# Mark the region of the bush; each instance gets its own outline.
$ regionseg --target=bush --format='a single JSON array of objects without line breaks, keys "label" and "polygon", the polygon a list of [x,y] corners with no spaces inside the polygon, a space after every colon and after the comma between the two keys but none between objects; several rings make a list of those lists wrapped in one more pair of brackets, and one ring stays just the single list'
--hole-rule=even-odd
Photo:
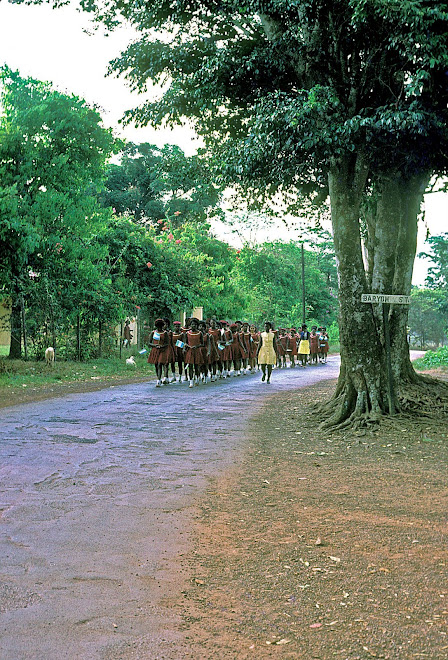
[{"label": "bush", "polygon": [[416,361],[415,364],[418,368],[427,368],[448,367],[448,347],[446,346],[440,348],[436,351],[427,351],[425,355],[421,358]]},{"label": "bush", "polygon": [[339,328],[337,322],[333,322],[329,328],[327,328],[330,343],[339,343]]}]

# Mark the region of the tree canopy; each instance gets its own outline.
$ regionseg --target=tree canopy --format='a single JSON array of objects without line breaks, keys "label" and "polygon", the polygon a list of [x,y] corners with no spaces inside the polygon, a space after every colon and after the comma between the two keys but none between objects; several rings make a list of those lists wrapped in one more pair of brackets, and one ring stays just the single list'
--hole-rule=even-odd
[{"label": "tree canopy", "polygon": [[166,144],[162,149],[146,143],[137,145],[128,143],[121,153],[120,164],[108,164],[106,182],[100,196],[101,203],[108,207],[113,207],[118,214],[128,213],[136,222],[146,222],[157,228],[158,219],[168,216],[176,220],[178,225],[193,218],[204,222],[212,218],[223,216],[219,204],[220,192],[217,186],[213,183],[210,170],[199,155],[187,157],[179,146]]}]

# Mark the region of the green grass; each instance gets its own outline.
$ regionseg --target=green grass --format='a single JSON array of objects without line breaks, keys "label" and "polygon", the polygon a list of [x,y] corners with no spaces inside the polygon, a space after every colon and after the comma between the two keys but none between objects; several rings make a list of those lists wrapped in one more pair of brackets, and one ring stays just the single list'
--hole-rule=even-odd
[{"label": "green grass", "polygon": [[329,353],[331,354],[335,354],[340,352],[340,346],[339,342],[333,342],[335,343],[330,343],[329,348]]},{"label": "green grass", "polygon": [[63,361],[56,361],[53,366],[46,365],[45,361],[38,361],[10,360],[4,357],[0,357],[0,389],[28,386],[36,387],[59,383],[96,382],[100,383],[135,377],[150,378],[153,374],[153,368],[148,365],[145,358],[137,354],[135,357],[136,367],[126,365],[125,359],[129,354],[123,355],[122,359],[116,358],[108,358],[96,359],[85,362]]}]

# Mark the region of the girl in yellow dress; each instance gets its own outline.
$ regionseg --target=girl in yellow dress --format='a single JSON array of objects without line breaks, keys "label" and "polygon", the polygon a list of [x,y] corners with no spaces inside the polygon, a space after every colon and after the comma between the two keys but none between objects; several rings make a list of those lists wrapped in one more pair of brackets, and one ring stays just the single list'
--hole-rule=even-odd
[{"label": "girl in yellow dress", "polygon": [[303,324],[301,330],[299,334],[300,342],[298,352],[302,367],[306,366],[308,359],[309,354],[310,356],[310,333],[307,328],[307,325]]},{"label": "girl in yellow dress", "polygon": [[258,363],[261,367],[262,371],[262,381],[266,381],[266,366],[267,368],[267,382],[269,384],[273,366],[276,362],[277,358],[277,345],[272,323],[265,321],[265,330],[260,335],[260,344],[258,350]]}]

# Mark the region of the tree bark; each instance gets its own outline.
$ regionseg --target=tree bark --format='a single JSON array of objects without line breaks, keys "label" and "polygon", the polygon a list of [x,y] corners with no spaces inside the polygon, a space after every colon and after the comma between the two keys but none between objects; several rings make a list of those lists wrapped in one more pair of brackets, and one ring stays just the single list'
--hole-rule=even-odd
[{"label": "tree bark", "polygon": [[[410,295],[412,286],[412,277],[417,245],[418,220],[424,193],[430,179],[429,173],[414,177],[400,184],[401,206],[401,218],[400,227],[397,239],[397,256],[393,283],[394,291],[399,291],[405,295]],[[409,306],[394,306],[391,311],[390,321],[391,329],[393,362],[392,367],[398,383],[411,379],[414,383],[419,380],[411,364],[407,339],[407,331],[409,310]]]},{"label": "tree bark", "polygon": [[[372,284],[372,292],[401,295],[410,295],[413,269],[416,254],[418,221],[423,195],[430,178],[427,173],[405,179],[398,173],[394,173],[381,178],[378,188],[378,200],[376,216]],[[394,380],[398,389],[403,382],[418,380],[410,361],[407,337],[407,328],[409,307],[404,305],[395,305],[390,308],[389,318],[392,358],[392,368]],[[382,344],[384,345],[384,331],[383,324],[378,322]]]},{"label": "tree bark", "polygon": [[326,422],[327,426],[338,425],[355,417],[370,416],[377,419],[387,408],[386,374],[384,357],[371,305],[361,303],[361,294],[368,292],[367,281],[362,252],[360,225],[360,206],[367,176],[367,167],[361,155],[355,156],[350,155],[333,163],[330,168],[329,183],[334,243],[338,265],[339,287],[339,313],[341,368],[336,394],[331,403],[334,410]]},{"label": "tree bark", "polygon": [[[413,266],[416,250],[418,217],[423,196],[429,177],[426,175],[405,179],[397,172],[378,180],[376,205],[369,224],[367,268],[363,259],[359,214],[365,180],[363,164],[359,157],[355,160],[347,158],[332,165],[329,176],[329,183],[333,231],[339,278],[341,370],[336,393],[329,405],[331,413],[326,426],[348,424],[358,420],[375,419],[398,408],[400,388],[404,385],[421,381],[412,368],[407,340],[408,306],[393,305],[385,319],[381,305],[361,303],[361,293],[410,294]],[[386,359],[385,320],[390,327],[391,372]]]}]

